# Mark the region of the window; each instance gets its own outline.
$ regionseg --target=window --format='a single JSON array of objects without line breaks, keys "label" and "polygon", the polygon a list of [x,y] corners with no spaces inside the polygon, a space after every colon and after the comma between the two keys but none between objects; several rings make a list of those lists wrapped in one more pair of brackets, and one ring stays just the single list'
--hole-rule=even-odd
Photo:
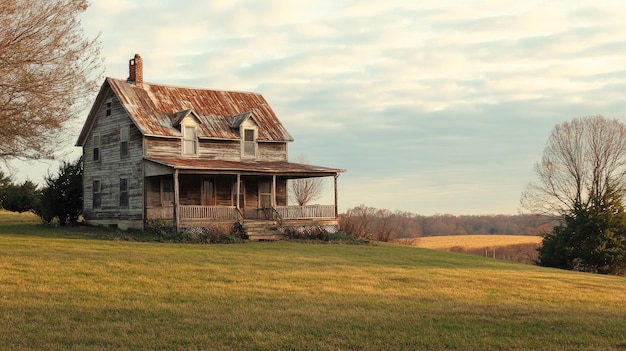
[{"label": "window", "polygon": [[119,204],[120,208],[128,208],[129,204],[128,180],[128,178],[120,178],[120,191]]},{"label": "window", "polygon": [[256,134],[254,129],[244,129],[243,153],[244,158],[245,157],[256,157],[256,141],[255,134]]},{"label": "window", "polygon": [[259,205],[261,208],[265,208],[272,207],[272,195],[271,190],[272,186],[271,185],[271,181],[267,180],[260,180],[259,183]]},{"label": "window", "polygon": [[129,127],[125,126],[127,127],[122,127],[120,130],[120,156],[121,158],[128,157],[129,153]]},{"label": "window", "polygon": [[183,151],[185,155],[196,154],[196,142],[197,144],[196,135],[196,128],[193,126],[184,126],[183,133],[183,141],[184,145],[183,147],[184,151]]},{"label": "window", "polygon": [[108,100],[106,103],[106,116],[111,116],[112,112],[112,104],[111,100]]},{"label": "window", "polygon": [[92,197],[92,208],[95,209],[100,209],[101,207],[101,184],[100,180],[93,180]]},{"label": "window", "polygon": [[100,159],[100,136],[98,135],[94,135],[93,138],[93,161],[99,161]]}]

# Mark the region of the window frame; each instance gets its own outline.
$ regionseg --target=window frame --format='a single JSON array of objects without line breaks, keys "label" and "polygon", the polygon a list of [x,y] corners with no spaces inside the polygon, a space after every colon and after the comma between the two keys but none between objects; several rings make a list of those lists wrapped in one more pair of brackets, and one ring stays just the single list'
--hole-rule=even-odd
[{"label": "window frame", "polygon": [[129,157],[130,152],[129,149],[129,145],[130,133],[129,126],[125,126],[120,128],[120,158],[125,158]]},{"label": "window frame", "polygon": [[112,115],[112,99],[107,99],[105,103],[105,116],[108,117]]},{"label": "window frame", "polygon": [[[248,159],[253,159],[257,158],[258,152],[258,145],[257,141],[258,135],[258,129],[255,127],[243,127],[241,133],[241,157]],[[247,140],[248,135],[247,131],[252,133],[252,140]],[[250,150],[249,146],[253,146],[251,149],[252,153],[248,153]]]},{"label": "window frame", "polygon": [[[272,180],[270,179],[259,179],[258,188],[259,209],[260,208],[266,208],[273,207],[272,200]],[[268,192],[263,191],[263,185],[267,185]],[[264,200],[268,200],[266,204]]]},{"label": "window frame", "polygon": [[100,134],[94,134],[92,140],[93,148],[92,146],[93,151],[92,155],[94,163],[95,162],[100,162],[101,158],[100,151],[101,147],[101,138]]},{"label": "window frame", "polygon": [[119,207],[124,209],[128,209],[129,207],[129,178],[127,177],[120,177],[119,185],[120,189],[119,194]]},{"label": "window frame", "polygon": [[102,207],[102,183],[100,179],[92,179],[92,209],[94,210],[103,208]]},{"label": "window frame", "polygon": [[[182,154],[185,156],[193,155],[197,155],[198,151],[198,144],[197,129],[195,125],[182,125]],[[188,152],[187,145],[188,142],[191,142],[193,146],[193,152]],[[189,138],[188,131],[192,131],[193,133],[192,138]]]}]

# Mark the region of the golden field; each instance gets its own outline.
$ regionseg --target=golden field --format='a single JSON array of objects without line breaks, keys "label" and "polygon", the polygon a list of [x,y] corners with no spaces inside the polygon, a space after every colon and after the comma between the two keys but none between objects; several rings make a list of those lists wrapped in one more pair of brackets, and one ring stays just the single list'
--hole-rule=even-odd
[{"label": "golden field", "polygon": [[540,245],[543,238],[540,236],[514,235],[452,235],[450,236],[438,236],[415,238],[411,239],[407,244],[418,247],[423,248],[443,250],[449,250],[455,247],[462,247],[467,249],[490,248],[496,248],[514,245],[529,244],[533,244]]}]

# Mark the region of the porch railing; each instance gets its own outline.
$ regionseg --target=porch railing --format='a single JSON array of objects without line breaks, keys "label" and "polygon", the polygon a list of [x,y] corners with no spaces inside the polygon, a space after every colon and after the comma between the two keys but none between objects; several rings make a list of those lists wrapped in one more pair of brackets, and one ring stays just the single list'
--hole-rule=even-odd
[{"label": "porch railing", "polygon": [[310,205],[308,206],[277,206],[276,210],[280,215],[284,219],[299,219],[322,218],[335,218],[335,205]]},{"label": "porch railing", "polygon": [[[211,206],[189,205],[180,205],[178,210],[180,220],[200,220],[204,219],[215,220],[224,220],[243,221],[244,213],[240,211],[234,206]],[[329,218],[335,218],[335,207],[332,205],[312,205],[310,206],[277,206],[274,210],[280,219],[306,219]],[[173,219],[173,206],[164,206],[162,207],[147,207],[147,219]]]},{"label": "porch railing", "polygon": [[206,206],[184,205],[179,206],[180,212],[179,218],[182,220],[205,219],[225,219],[237,221],[238,216],[236,207],[232,206],[228,207],[216,206]]}]

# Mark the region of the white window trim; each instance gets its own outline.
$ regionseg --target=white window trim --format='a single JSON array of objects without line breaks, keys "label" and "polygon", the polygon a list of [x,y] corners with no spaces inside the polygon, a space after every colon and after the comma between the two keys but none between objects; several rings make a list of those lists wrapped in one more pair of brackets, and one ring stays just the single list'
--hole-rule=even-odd
[{"label": "white window trim", "polygon": [[[185,124],[181,126],[182,137],[181,140],[182,140],[181,151],[183,156],[193,156],[198,154],[199,145],[198,138],[197,127],[194,125]],[[186,128],[193,128],[194,132],[194,136],[193,140],[194,144],[194,152],[192,153],[187,153],[186,150],[186,141],[191,140],[186,138],[186,133],[184,132],[188,129]]]},{"label": "white window trim", "polygon": [[[258,155],[258,128],[254,127],[242,127],[240,132],[241,138],[241,158],[244,159],[256,159]],[[245,151],[246,149],[246,145],[249,141],[245,141],[245,134],[246,130],[251,130],[253,131],[253,135],[254,155],[247,155]]]}]

